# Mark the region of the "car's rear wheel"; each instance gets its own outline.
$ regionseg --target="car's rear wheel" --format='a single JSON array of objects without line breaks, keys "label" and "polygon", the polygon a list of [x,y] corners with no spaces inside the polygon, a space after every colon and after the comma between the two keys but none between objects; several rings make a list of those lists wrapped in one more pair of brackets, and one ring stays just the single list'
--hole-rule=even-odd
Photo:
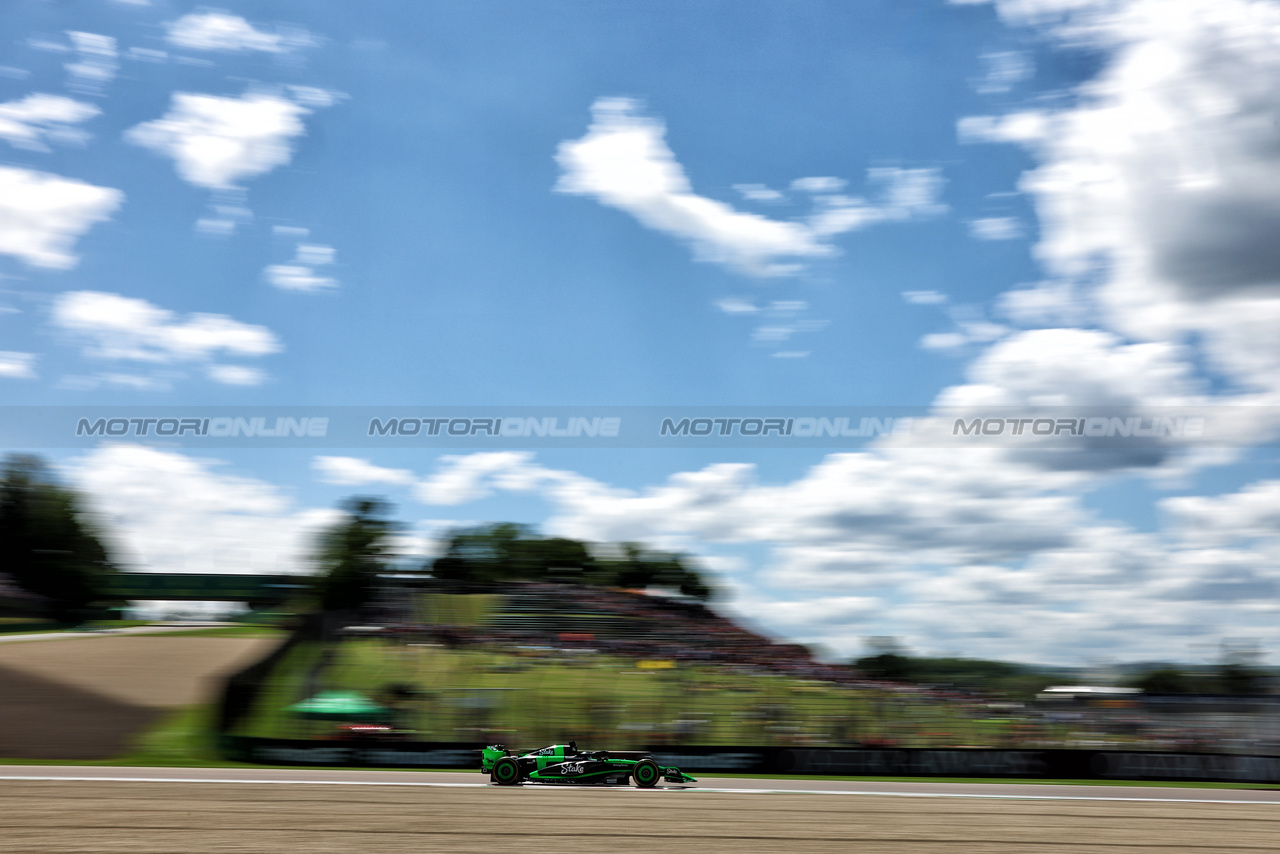
[{"label": "car's rear wheel", "polygon": [[492,779],[500,785],[517,785],[521,779],[521,773],[518,761],[511,757],[502,757],[493,764]]},{"label": "car's rear wheel", "polygon": [[652,759],[645,759],[638,762],[632,770],[632,777],[637,787],[644,788],[650,788],[655,787],[661,775],[659,767]]}]

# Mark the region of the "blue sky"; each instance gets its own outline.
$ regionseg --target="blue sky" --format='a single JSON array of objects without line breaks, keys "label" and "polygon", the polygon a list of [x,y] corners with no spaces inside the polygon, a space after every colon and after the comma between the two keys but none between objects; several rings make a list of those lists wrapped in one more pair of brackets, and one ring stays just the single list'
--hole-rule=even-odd
[{"label": "blue sky", "polygon": [[0,400],[11,406],[827,406],[1250,406],[1226,447],[1162,446],[1157,454],[1062,460],[1011,448],[914,448],[879,439],[856,451],[709,449],[502,451],[248,449],[214,453],[152,442],[48,452],[112,520],[121,555],[139,569],[246,571],[304,567],[306,543],[343,495],[386,493],[410,528],[406,552],[427,555],[450,525],[508,518],[595,540],[637,539],[697,556],[725,589],[724,606],[770,631],[851,656],[868,636],[897,635],[915,650],[1080,663],[1118,657],[1193,658],[1227,639],[1274,651],[1280,547],[1275,435],[1280,267],[1267,235],[1280,217],[1270,54],[1276,3],[1141,0],[902,2],[235,4],[206,7],[158,0],[15,1],[0,16]]}]

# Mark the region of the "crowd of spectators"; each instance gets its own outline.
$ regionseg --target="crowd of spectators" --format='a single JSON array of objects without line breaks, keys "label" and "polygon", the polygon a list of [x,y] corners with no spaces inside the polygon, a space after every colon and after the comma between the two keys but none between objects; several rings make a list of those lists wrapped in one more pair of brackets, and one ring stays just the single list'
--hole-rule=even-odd
[{"label": "crowd of spectators", "polygon": [[[1154,713],[1140,702],[1060,704],[1014,703],[980,690],[874,679],[847,665],[820,663],[804,645],[780,642],[745,628],[700,602],[685,597],[569,583],[507,582],[487,618],[466,624],[400,622],[395,631],[451,647],[498,648],[529,657],[576,658],[595,652],[652,666],[715,665],[730,673],[752,676],[780,676],[850,689],[874,700],[875,722],[848,720],[822,726],[830,741],[873,747],[945,747],[988,746],[1033,748],[1126,745],[1142,749],[1250,752],[1280,752],[1274,737],[1240,738],[1255,718],[1226,714],[1211,716]],[[802,731],[780,711],[761,725],[773,741],[787,741],[785,733]],[[982,722],[981,728],[965,727],[967,734],[950,731],[958,717]],[[673,733],[673,742],[697,741],[699,734],[694,726],[688,734]],[[973,742],[973,731],[982,731],[980,743]]]}]

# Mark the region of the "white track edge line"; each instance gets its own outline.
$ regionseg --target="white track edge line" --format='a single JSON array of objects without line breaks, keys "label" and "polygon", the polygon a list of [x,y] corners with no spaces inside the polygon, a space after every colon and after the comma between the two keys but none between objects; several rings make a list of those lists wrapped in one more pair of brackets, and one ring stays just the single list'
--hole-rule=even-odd
[{"label": "white track edge line", "polygon": [[[776,789],[746,789],[703,787],[689,787],[681,789],[658,788],[653,791],[681,791],[732,794],[796,794],[936,798],[1015,800],[1119,801],[1128,802],[1228,804],[1241,805],[1280,805],[1280,801],[1194,798],[1121,797],[1030,794],[894,792],[863,790]],[[0,775],[0,781],[108,782],[239,784],[389,786],[453,788],[490,788],[490,783],[456,783],[413,781],[367,781],[216,778],[69,776],[35,775]],[[588,787],[554,786],[539,786],[528,790],[558,790],[575,791]],[[644,790],[619,787],[600,790],[640,792]]]}]

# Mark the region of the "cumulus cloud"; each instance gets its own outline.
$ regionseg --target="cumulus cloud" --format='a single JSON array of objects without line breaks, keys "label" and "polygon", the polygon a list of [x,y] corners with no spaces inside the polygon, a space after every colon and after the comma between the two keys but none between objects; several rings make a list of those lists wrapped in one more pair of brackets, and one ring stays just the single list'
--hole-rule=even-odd
[{"label": "cumulus cloud", "polygon": [[21,379],[32,379],[36,376],[34,368],[36,359],[34,354],[12,351],[0,351],[0,378]]},{"label": "cumulus cloud", "polygon": [[166,39],[172,46],[191,50],[232,52],[253,51],[278,54],[313,44],[315,39],[303,29],[293,28],[283,32],[271,33],[258,29],[241,17],[218,11],[190,13],[168,24]]},{"label": "cumulus cloud", "polygon": [[961,143],[1014,143],[1028,145],[1040,142],[1049,132],[1050,120],[1046,113],[1038,111],[1025,111],[999,116],[971,116],[960,119],[957,125],[957,133]]},{"label": "cumulus cloud", "polygon": [[90,507],[110,515],[113,544],[129,568],[152,571],[206,573],[283,573],[309,571],[307,559],[317,532],[337,519],[336,511],[299,509],[278,487],[259,480],[226,472],[219,461],[130,444],[106,445],[73,459],[63,467],[70,481],[88,497]]},{"label": "cumulus cloud", "polygon": [[748,201],[774,203],[785,201],[785,197],[781,192],[772,189],[762,184],[736,184],[732,186]]},{"label": "cumulus cloud", "polygon": [[365,459],[335,456],[316,456],[312,462],[312,467],[319,479],[325,483],[354,486],[375,485],[407,485],[413,483],[415,479],[413,472],[405,469],[393,469],[377,466]]},{"label": "cumulus cloud", "polygon": [[125,198],[123,192],[52,174],[14,167],[0,166],[0,253],[16,256],[29,265],[52,269],[70,269],[78,260],[71,250],[76,240],[95,223],[109,219]]},{"label": "cumulus cloud", "polygon": [[932,290],[925,290],[923,291],[907,291],[903,292],[902,296],[908,303],[920,305],[940,305],[948,303],[948,298],[945,294]]},{"label": "cumulus cloud", "polygon": [[415,484],[415,496],[424,503],[435,505],[453,505],[471,502],[490,495],[495,488],[521,489],[527,487],[527,477],[540,474],[535,470],[528,470],[523,466],[533,455],[523,452],[490,452],[459,456],[449,455],[441,457],[439,471]]},{"label": "cumulus cloud", "polygon": [[[638,102],[625,98],[599,98],[592,107],[593,121],[584,138],[560,143],[556,158],[562,172],[555,189],[559,192],[593,197],[601,203],[628,212],[645,226],[690,243],[698,260],[719,263],[752,276],[790,275],[800,270],[804,260],[835,254],[828,238],[875,223],[934,214],[946,209],[935,201],[942,177],[933,169],[870,169],[869,181],[882,186],[885,200],[876,204],[836,194],[845,182],[829,177],[799,179],[792,187],[815,195],[820,209],[805,222],[774,219],[737,210],[726,203],[694,193],[689,179],[665,141],[665,128],[659,120],[641,115]],[[746,191],[760,199],[763,190],[757,185],[741,185]]]},{"label": "cumulus cloud", "polygon": [[[488,453],[443,457],[436,472],[422,480],[445,493],[419,495],[427,503],[467,503],[499,492],[539,497],[553,508],[544,528],[550,533],[606,542],[633,540],[707,556],[711,564],[734,567],[735,611],[778,633],[852,653],[860,639],[870,634],[902,635],[919,648],[963,650],[967,653],[1059,660],[1094,649],[1137,658],[1173,641],[1216,638],[1242,627],[1279,642],[1275,621],[1280,603],[1258,604],[1257,594],[1280,577],[1260,556],[1280,554],[1280,539],[1272,483],[1232,496],[1166,507],[1181,522],[1195,517],[1218,538],[1182,539],[1177,524],[1153,535],[1096,520],[1079,497],[1089,476],[1022,464],[992,449],[926,450],[884,447],[864,452],[832,454],[795,480],[774,484],[762,482],[751,464],[719,464],[676,474],[640,490],[620,489],[570,471],[543,467],[529,453]],[[755,570],[718,551],[752,543],[765,548],[763,563]],[[1245,546],[1233,546],[1241,527],[1252,538]],[[390,469],[399,483],[409,474]],[[1232,569],[1215,575],[1214,564]]]},{"label": "cumulus cloud", "polygon": [[938,199],[945,182],[937,168],[906,169],[894,167],[881,167],[868,170],[868,182],[877,192],[874,201],[825,191],[841,185],[828,178],[801,179],[805,187],[815,194],[816,212],[807,220],[810,226],[820,237],[829,237],[884,222],[900,222],[940,215],[948,209]]},{"label": "cumulus cloud", "polygon": [[1087,323],[1093,310],[1090,302],[1071,281],[1046,281],[1031,287],[1012,290],[1000,295],[997,302],[998,311],[1016,323],[1028,326],[1079,326]]},{"label": "cumulus cloud", "polygon": [[1002,94],[1008,92],[1016,85],[1031,77],[1034,69],[1030,58],[1024,51],[1001,51],[984,54],[983,58],[987,66],[987,73],[975,87],[980,94]]},{"label": "cumulus cloud", "polygon": [[1186,541],[1202,545],[1216,545],[1280,537],[1280,481],[1271,480],[1252,484],[1236,493],[1219,496],[1192,496],[1169,498],[1160,501],[1160,508],[1169,516],[1172,528]]},{"label": "cumulus cloud", "polygon": [[225,385],[252,386],[260,385],[266,381],[267,375],[259,368],[239,365],[213,364],[206,369],[207,376],[214,381]]},{"label": "cumulus cloud", "polygon": [[660,121],[639,115],[637,102],[622,98],[601,98],[592,106],[593,122],[584,138],[560,144],[556,158],[563,172],[555,190],[565,193],[587,195],[633,215],[643,224],[691,243],[699,259],[722,263],[754,275],[779,274],[792,268],[781,259],[808,258],[830,254],[831,248],[819,242],[813,232],[802,224],[777,220],[738,211],[724,203],[693,193],[688,179],[665,141],[665,129]]},{"label": "cumulus cloud", "polygon": [[1022,230],[1021,225],[1017,219],[1010,217],[989,217],[976,219],[969,221],[970,233],[975,239],[987,241],[998,241],[1016,239],[1022,236]]},{"label": "cumulus cloud", "polygon": [[0,136],[15,147],[35,151],[48,152],[50,142],[69,143],[81,143],[87,138],[85,133],[73,127],[99,114],[100,110],[93,105],[62,96],[35,93],[20,100],[0,104]]},{"label": "cumulus cloud", "polygon": [[938,406],[961,407],[969,405],[1020,406],[1085,404],[1120,407],[1137,404],[1175,405],[1198,399],[1195,372],[1186,348],[1163,342],[1125,344],[1117,335],[1097,330],[1075,329],[1028,330],[1008,337],[979,356],[966,371],[971,383],[946,389],[937,399]]},{"label": "cumulus cloud", "polygon": [[[1097,321],[1135,340],[1198,339],[1209,364],[1246,390],[1280,393],[1280,339],[1271,332],[1280,316],[1280,252],[1273,237],[1280,225],[1280,102],[1273,85],[1280,42],[1280,5],[1250,0],[1124,0],[1070,3],[997,0],[1000,13],[1012,23],[1041,26],[1055,38],[1087,42],[1108,52],[1101,71],[1062,109],[962,119],[959,128],[962,140],[1019,142],[1030,145],[1041,165],[1023,176],[1019,187],[1034,199],[1041,225],[1037,256],[1059,283],[1102,282],[1088,294]],[[1047,292],[1013,298],[1015,312]]]},{"label": "cumulus cloud", "polygon": [[316,268],[332,264],[335,257],[335,251],[333,247],[320,244],[299,244],[296,249],[294,263],[269,265],[264,271],[264,275],[269,283],[278,288],[286,290],[313,291],[337,288],[338,282],[331,277],[319,275]]},{"label": "cumulus cloud", "polygon": [[266,327],[246,324],[224,315],[196,313],[184,317],[143,300],[112,293],[78,291],[61,294],[52,305],[51,322],[56,329],[80,343],[84,357],[101,360],[142,362],[156,365],[190,363],[205,365],[210,378],[218,382],[237,385],[257,384],[265,377],[257,369],[231,365],[212,364],[212,359],[227,357],[263,357],[283,350],[280,340]]},{"label": "cumulus cloud", "polygon": [[716,306],[723,312],[732,315],[747,315],[759,313],[761,309],[751,301],[740,297],[726,297],[716,302]]},{"label": "cumulus cloud", "polygon": [[162,118],[140,124],[125,133],[126,140],[174,159],[179,176],[191,184],[215,190],[237,189],[239,183],[289,163],[293,155],[292,141],[306,133],[302,118],[312,110],[292,100],[268,93],[249,93],[239,98],[175,92],[168,113]]},{"label": "cumulus cloud", "polygon": [[76,58],[65,66],[69,76],[68,86],[74,90],[90,94],[101,94],[105,88],[115,77],[119,67],[115,38],[106,35],[71,30],[67,34],[71,40]]}]

